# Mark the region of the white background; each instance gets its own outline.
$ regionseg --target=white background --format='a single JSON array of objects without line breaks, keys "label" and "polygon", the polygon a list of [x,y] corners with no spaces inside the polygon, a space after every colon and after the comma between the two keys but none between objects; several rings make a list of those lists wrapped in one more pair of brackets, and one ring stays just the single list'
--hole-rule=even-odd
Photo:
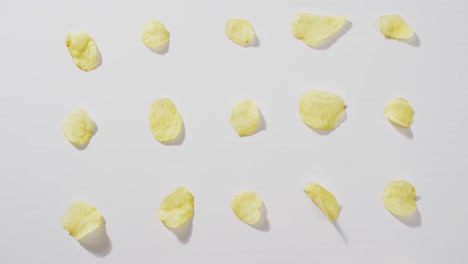
[{"label": "white background", "polygon": [[[95,1],[31,0],[27,1],[3,0],[0,4],[0,119],[2,123],[0,155],[0,263],[370,263],[468,263],[466,246],[468,145],[467,104],[468,93],[466,16],[468,7],[466,0],[381,0],[327,1],[299,0]],[[320,135],[304,125],[298,113],[298,102],[301,95],[312,88],[339,93],[348,105],[346,121],[328,135]],[[80,199],[92,202],[104,216],[111,249],[82,246],[62,229],[61,218],[66,207]],[[347,15],[352,27],[327,48],[313,49],[295,39],[290,32],[291,19],[300,11],[333,15]],[[182,145],[165,146],[154,140],[149,129],[148,114],[151,103],[160,97],[171,97],[184,119],[186,134]],[[195,195],[195,215],[191,232],[176,235],[161,224],[156,215],[160,201],[179,185],[187,186]],[[382,203],[383,190],[388,181],[407,179],[417,188],[419,216],[400,221],[387,212]],[[103,64],[93,72],[83,72],[74,65],[65,46],[66,32],[83,29],[93,36],[102,54]],[[256,101],[265,119],[266,129],[251,137],[239,138],[229,125],[230,111],[235,102],[244,97]],[[86,150],[77,150],[62,135],[61,126],[65,117],[76,108],[87,109],[99,128]],[[237,220],[228,206],[233,195],[242,190],[256,191],[266,205],[268,223],[256,229]],[[336,227],[332,226],[301,189],[310,181],[319,183],[334,193],[343,208]],[[385,39],[378,30],[378,17],[398,13],[416,30],[420,45]],[[384,104],[397,97],[407,98],[416,111],[411,133],[397,130],[383,116]],[[143,24],[154,19],[164,22],[171,33],[170,48],[165,56],[151,52],[140,42]],[[225,20],[234,17],[246,18],[252,23],[260,42],[259,47],[242,48],[230,42],[224,35]]]}]

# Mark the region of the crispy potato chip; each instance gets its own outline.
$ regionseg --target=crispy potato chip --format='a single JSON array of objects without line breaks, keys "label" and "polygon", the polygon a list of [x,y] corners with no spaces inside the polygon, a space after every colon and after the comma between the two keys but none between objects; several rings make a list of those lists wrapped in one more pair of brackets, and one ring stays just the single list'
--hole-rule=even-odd
[{"label": "crispy potato chip", "polygon": [[262,216],[261,211],[263,203],[262,199],[255,193],[251,192],[244,191],[239,193],[235,196],[231,202],[231,208],[234,213],[238,219],[247,224],[251,225],[255,224],[260,220]]},{"label": "crispy potato chip", "polygon": [[74,111],[70,114],[68,116],[65,120],[62,126],[62,130],[65,137],[73,144],[78,146],[87,144],[90,140],[95,130],[95,125],[88,113],[83,110],[79,109]]},{"label": "crispy potato chip", "polygon": [[302,120],[308,126],[315,129],[326,130],[334,130],[345,113],[345,104],[343,100],[340,96],[333,93],[321,91],[309,91],[303,95],[300,101],[300,107],[299,109]]},{"label": "crispy potato chip", "polygon": [[393,215],[398,216],[407,216],[412,214],[417,210],[416,203],[416,192],[414,187],[409,182],[401,180],[403,181],[395,181],[388,184],[385,188],[383,196],[383,202],[385,206]]},{"label": "crispy potato chip", "polygon": [[76,202],[66,209],[62,219],[63,228],[72,236],[76,239],[79,240],[91,233],[97,229],[101,226],[103,222],[103,218],[99,211],[92,205],[84,201],[80,201]]},{"label": "crispy potato chip", "polygon": [[309,46],[315,46],[321,43],[328,38],[339,31],[342,28],[346,21],[346,16],[332,16],[316,15],[305,13],[299,13],[294,19],[292,23],[292,32],[294,36],[298,39],[302,39],[305,44]]},{"label": "crispy potato chip", "polygon": [[386,105],[384,112],[385,115],[388,120],[397,125],[406,128],[410,127],[413,121],[414,111],[409,102],[402,98],[397,98],[392,101]]},{"label": "crispy potato chip", "polygon": [[177,137],[180,133],[183,127],[183,122],[181,117],[176,107],[173,103],[169,98],[164,98],[158,100],[154,102],[150,109],[150,115],[149,119],[151,131],[155,139],[162,143],[171,141]]},{"label": "crispy potato chip", "polygon": [[160,22],[155,20],[156,21],[151,21],[146,24],[145,25],[142,32],[142,40],[146,47],[150,48],[151,49],[155,49],[160,48],[168,44],[170,38],[170,34],[163,23]]},{"label": "crispy potato chip", "polygon": [[66,45],[70,55],[71,55],[76,66],[82,70],[87,71],[94,70],[98,65],[100,58],[99,52],[96,45],[94,40],[88,33],[81,31],[76,32],[68,33],[66,39]]},{"label": "crispy potato chip", "polygon": [[259,113],[257,106],[251,99],[245,99],[240,101],[234,106],[231,117],[230,121],[233,128],[239,136],[249,136],[256,132],[259,125],[260,120]]},{"label": "crispy potato chip", "polygon": [[167,227],[172,229],[180,227],[184,225],[191,220],[194,210],[194,198],[191,192],[187,188],[183,187],[178,187],[175,191],[166,196],[161,203],[158,214],[159,218],[163,223]]},{"label": "crispy potato chip", "polygon": [[241,46],[245,46],[253,40],[255,35],[254,31],[251,25],[247,20],[243,19],[229,19],[226,24],[225,28],[225,32],[228,38],[233,42]]},{"label": "crispy potato chip", "polygon": [[319,185],[314,183],[309,183],[304,187],[304,191],[321,210],[325,214],[331,224],[338,218],[340,212],[340,208],[336,199],[333,194]]},{"label": "crispy potato chip", "polygon": [[381,16],[379,26],[381,31],[386,37],[399,40],[403,40],[412,38],[414,34],[413,30],[400,16],[396,15],[390,16]]}]

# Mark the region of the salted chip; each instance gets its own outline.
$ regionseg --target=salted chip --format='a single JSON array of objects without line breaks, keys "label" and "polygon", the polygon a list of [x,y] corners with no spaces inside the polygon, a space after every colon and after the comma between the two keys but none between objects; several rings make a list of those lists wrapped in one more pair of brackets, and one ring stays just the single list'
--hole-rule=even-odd
[{"label": "salted chip", "polygon": [[385,115],[388,120],[397,125],[406,128],[410,127],[413,121],[414,111],[409,102],[402,98],[397,98],[392,101],[386,105],[384,112]]},{"label": "salted chip", "polygon": [[231,208],[234,213],[238,219],[247,224],[252,225],[256,223],[260,220],[262,216],[261,211],[263,203],[262,199],[254,192],[243,191],[238,193],[231,202]]},{"label": "salted chip", "polygon": [[155,49],[160,48],[168,44],[170,38],[170,34],[164,24],[158,21],[154,20],[149,22],[143,27],[142,36],[142,40],[145,45],[149,48],[151,48]]},{"label": "salted chip", "polygon": [[62,130],[65,137],[73,144],[78,146],[87,144],[90,140],[95,130],[95,125],[88,113],[85,110],[77,109],[68,115],[64,122],[62,126]]},{"label": "salted chip", "polygon": [[234,107],[232,112],[230,121],[233,128],[239,136],[249,136],[256,132],[259,125],[260,120],[258,108],[256,103],[249,99],[245,99],[238,102]]},{"label": "salted chip", "polygon": [[347,16],[332,16],[316,15],[304,13],[297,14],[292,23],[292,33],[297,39],[301,39],[306,45],[311,46],[315,46],[319,44],[331,36],[336,33],[342,28],[346,21]]},{"label": "salted chip", "polygon": [[416,192],[414,187],[408,182],[403,180],[401,181],[395,181],[388,184],[385,188],[383,196],[383,201],[384,205],[393,215],[398,216],[407,216],[412,214],[417,210],[416,203]]},{"label": "salted chip", "polygon": [[338,95],[333,93],[321,91],[309,91],[303,95],[303,96],[300,100],[300,105],[299,109],[302,120],[308,126],[315,129],[326,130],[331,130],[335,129],[337,125],[342,118],[345,112],[345,104],[342,98]]},{"label": "salted chip", "polygon": [[304,191],[321,210],[325,214],[328,219],[330,223],[333,223],[339,215],[340,211],[340,208],[336,199],[334,195],[320,185],[313,183],[309,183],[304,187]]},{"label": "salted chip", "polygon": [[253,40],[255,35],[254,31],[251,25],[247,20],[243,19],[230,19],[226,22],[225,31],[225,32],[228,38],[233,42],[241,46],[245,46]]},{"label": "salted chip", "polygon": [[150,114],[149,119],[151,131],[155,139],[161,142],[168,142],[176,138],[180,133],[183,127],[183,122],[181,117],[176,107],[173,103],[169,98],[163,98],[154,102],[150,109]]},{"label": "salted chip", "polygon": [[80,202],[76,202],[67,208],[62,218],[62,224],[64,229],[72,236],[76,239],[79,240],[91,233],[97,229],[101,226],[103,222],[103,218],[99,211],[92,204],[82,201],[78,201]]},{"label": "salted chip", "polygon": [[403,40],[412,38],[414,34],[413,30],[400,16],[396,15],[390,16],[381,16],[379,26],[381,31],[386,37],[399,40]]},{"label": "salted chip", "polygon": [[66,39],[66,45],[68,49],[69,53],[72,57],[74,62],[77,67],[84,71],[90,71],[95,69],[98,65],[100,59],[98,50],[94,40],[89,34],[83,31],[78,31],[76,32],[68,33]]},{"label": "salted chip", "polygon": [[169,228],[176,228],[180,227],[184,225],[192,218],[194,210],[194,198],[191,192],[187,188],[183,187],[178,187],[175,191],[166,196],[161,203],[158,214],[159,218],[163,223],[163,224]]}]

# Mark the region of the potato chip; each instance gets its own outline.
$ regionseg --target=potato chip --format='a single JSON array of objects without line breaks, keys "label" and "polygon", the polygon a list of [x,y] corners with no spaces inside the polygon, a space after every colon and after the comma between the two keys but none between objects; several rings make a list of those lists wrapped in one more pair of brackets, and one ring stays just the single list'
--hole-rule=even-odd
[{"label": "potato chip", "polygon": [[381,16],[379,26],[381,31],[386,37],[399,40],[403,40],[412,38],[414,34],[413,30],[400,16],[396,15],[390,16]]},{"label": "potato chip", "polygon": [[314,183],[309,183],[304,187],[304,191],[321,210],[325,214],[331,224],[338,218],[340,212],[340,208],[336,199],[333,194],[319,185]]},{"label": "potato chip", "polygon": [[84,110],[78,109],[69,114],[65,120],[62,126],[62,130],[65,137],[73,144],[78,146],[87,144],[90,140],[95,130],[95,125],[88,113]]},{"label": "potato chip", "polygon": [[80,201],[76,202],[66,209],[62,219],[63,228],[72,236],[76,239],[79,240],[91,233],[97,229],[101,226],[103,222],[103,218],[99,211],[92,205],[84,201]]},{"label": "potato chip", "polygon": [[397,98],[392,101],[386,105],[384,112],[385,115],[388,120],[397,125],[406,128],[410,127],[413,121],[414,111],[409,102],[402,98]]},{"label": "potato chip", "polygon": [[385,206],[393,215],[398,216],[407,216],[412,214],[417,210],[416,203],[416,192],[414,187],[409,182],[401,180],[403,181],[395,181],[388,184],[385,188],[383,196],[383,202]]},{"label": "potato chip", "polygon": [[306,45],[311,46],[315,46],[321,43],[331,36],[336,33],[342,28],[346,21],[346,16],[332,16],[316,15],[305,13],[299,13],[294,19],[292,23],[292,32],[295,37],[302,40]]},{"label": "potato chip", "polygon": [[251,99],[245,99],[238,102],[234,107],[232,112],[230,121],[233,128],[239,136],[249,136],[256,132],[259,125],[260,120],[259,113],[257,106]]},{"label": "potato chip", "polygon": [[142,32],[142,40],[146,47],[153,49],[155,49],[160,48],[168,44],[170,38],[170,34],[163,23],[160,22],[155,20],[156,21],[151,21],[146,24],[145,25]]},{"label": "potato chip", "polygon": [[172,229],[180,227],[184,225],[191,220],[194,210],[194,198],[191,192],[187,188],[183,187],[178,187],[175,191],[166,196],[161,203],[158,214],[159,218],[165,226]]},{"label": "potato chip", "polygon": [[340,96],[333,93],[321,91],[309,91],[303,95],[300,101],[300,107],[299,109],[302,120],[308,126],[315,129],[326,130],[331,130],[335,129],[337,125],[342,118],[345,112],[345,104],[343,100]]},{"label": "potato chip", "polygon": [[251,25],[247,20],[243,19],[229,19],[226,24],[225,28],[225,32],[228,38],[233,42],[241,46],[245,46],[253,40],[255,35],[254,31]]},{"label": "potato chip", "polygon": [[88,71],[93,70],[97,67],[100,60],[99,52],[96,45],[94,40],[88,33],[81,31],[76,32],[68,33],[66,39],[66,45],[68,49],[69,53],[72,57],[74,62],[77,67],[84,71]]},{"label": "potato chip", "polygon": [[174,139],[179,135],[182,130],[183,126],[183,122],[181,117],[176,107],[173,103],[169,98],[164,98],[158,100],[154,102],[150,109],[150,116],[149,118],[151,131],[155,139],[162,143],[168,142]]},{"label": "potato chip", "polygon": [[262,215],[261,208],[262,210],[263,201],[256,193],[252,192],[243,191],[238,193],[231,202],[231,208],[234,213],[238,219],[247,224],[252,225],[257,223],[261,219]]}]

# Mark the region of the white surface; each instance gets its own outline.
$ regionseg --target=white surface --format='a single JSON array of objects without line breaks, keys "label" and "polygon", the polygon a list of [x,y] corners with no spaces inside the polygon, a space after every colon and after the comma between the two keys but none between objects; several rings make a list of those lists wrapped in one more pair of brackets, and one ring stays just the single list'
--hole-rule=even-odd
[{"label": "white surface", "polygon": [[[467,263],[466,236],[467,199],[468,115],[466,109],[468,94],[466,14],[468,5],[465,0],[385,1],[368,0],[290,1],[213,0],[183,1],[24,1],[2,0],[0,4],[0,20],[2,57],[0,61],[1,178],[0,191],[0,263],[373,263]],[[60,219],[66,207],[79,198],[94,203],[105,217],[112,250],[105,258],[93,256],[62,229]],[[298,113],[298,99],[309,89],[324,89],[341,94],[347,104],[347,119],[338,129],[326,136],[317,134],[302,123]],[[307,47],[290,34],[290,23],[298,11],[335,15],[346,14],[353,26],[328,49],[318,50]],[[189,186],[196,198],[196,210],[191,238],[185,245],[156,219],[160,200],[179,185]],[[168,95],[176,104],[185,122],[186,136],[182,145],[164,146],[153,139],[148,126],[148,109],[153,100]],[[419,196],[420,226],[408,226],[391,216],[382,205],[381,198],[385,184],[395,179],[405,179],[413,183]],[[65,46],[65,34],[74,30],[86,30],[94,37],[103,57],[103,65],[96,70],[86,74],[74,66]],[[269,232],[256,230],[238,221],[230,210],[229,201],[240,190],[255,190],[263,199],[268,210]],[[237,100],[246,97],[255,99],[265,117],[267,129],[251,137],[239,139],[229,125],[230,109]],[[86,150],[78,151],[61,134],[61,125],[67,114],[75,108],[87,109],[100,128]],[[319,182],[335,194],[343,209],[338,221],[348,244],[301,190],[308,181]],[[397,131],[383,116],[384,104],[396,97],[406,97],[416,109],[412,140]],[[378,17],[386,14],[401,14],[416,31],[420,40],[420,47],[385,39],[378,31]],[[230,17],[245,17],[252,23],[261,42],[258,48],[239,48],[224,36],[224,22]],[[143,24],[152,19],[162,20],[171,32],[170,51],[164,56],[150,52],[140,41]]]}]

